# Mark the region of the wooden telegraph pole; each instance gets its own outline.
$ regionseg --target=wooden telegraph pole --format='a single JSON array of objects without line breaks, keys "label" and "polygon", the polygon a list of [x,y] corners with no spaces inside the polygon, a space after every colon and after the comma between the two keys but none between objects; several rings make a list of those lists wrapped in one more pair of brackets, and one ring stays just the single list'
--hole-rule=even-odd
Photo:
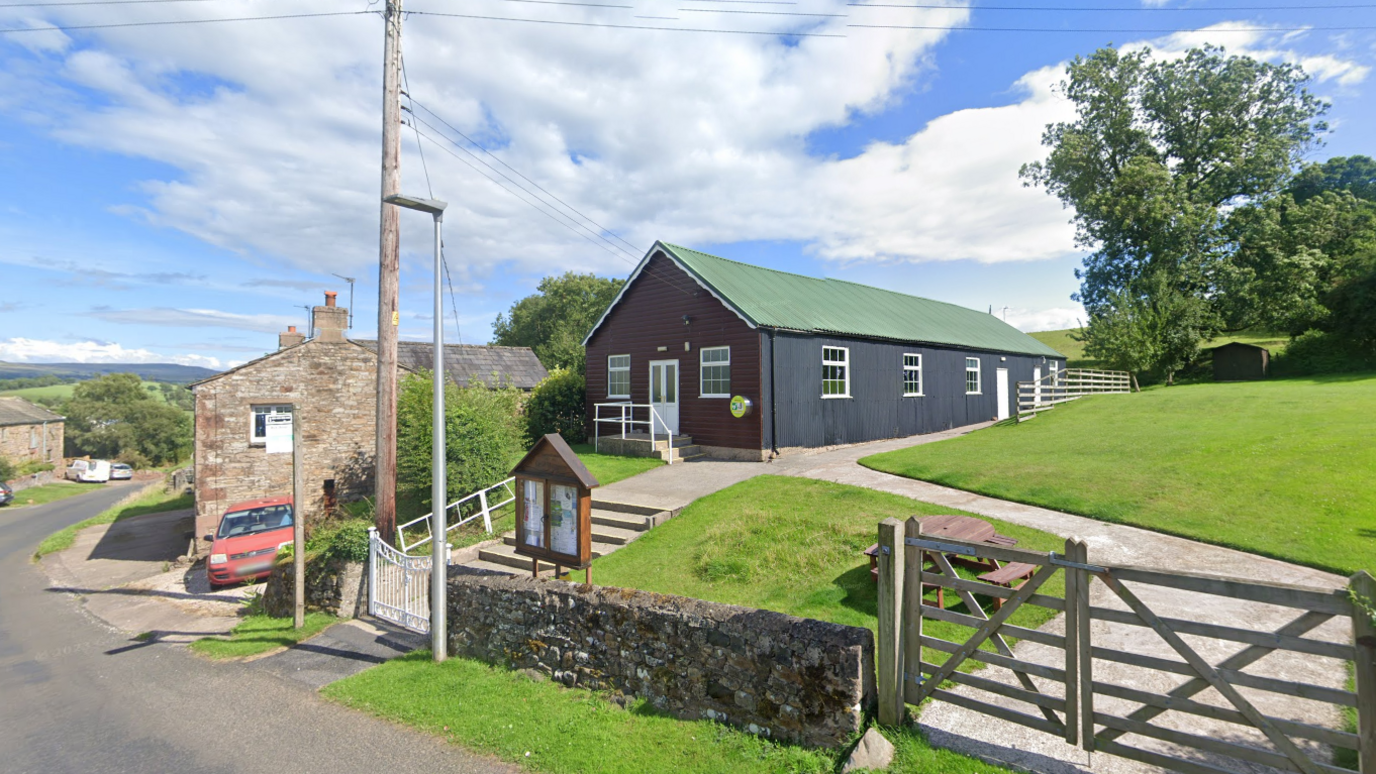
[{"label": "wooden telegraph pole", "polygon": [[[383,202],[381,206],[378,324],[377,341],[377,400],[375,478],[376,527],[382,539],[389,543],[394,542],[395,531],[397,422],[397,367],[399,260],[399,207]],[[400,133],[401,119],[399,102],[401,51],[402,0],[386,0],[385,21],[383,129],[381,199],[400,193]]]},{"label": "wooden telegraph pole", "polygon": [[294,626],[297,630],[304,626],[305,610],[305,549],[304,446],[304,424],[301,412],[301,403],[292,405],[292,423],[293,517],[293,538]]}]

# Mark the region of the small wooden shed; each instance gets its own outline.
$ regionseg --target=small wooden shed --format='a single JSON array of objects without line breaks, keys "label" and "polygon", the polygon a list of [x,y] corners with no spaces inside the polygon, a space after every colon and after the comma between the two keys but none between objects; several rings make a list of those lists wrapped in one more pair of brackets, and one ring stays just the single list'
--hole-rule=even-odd
[{"label": "small wooden shed", "polygon": [[1215,381],[1231,381],[1258,380],[1266,378],[1269,367],[1269,350],[1259,346],[1238,342],[1233,342],[1213,348],[1213,375]]},{"label": "small wooden shed", "polygon": [[516,481],[516,516],[517,530],[516,553],[531,557],[533,572],[541,559],[554,564],[559,568],[588,568],[591,561],[591,490],[600,484],[559,434],[548,434],[539,439],[512,471]]}]

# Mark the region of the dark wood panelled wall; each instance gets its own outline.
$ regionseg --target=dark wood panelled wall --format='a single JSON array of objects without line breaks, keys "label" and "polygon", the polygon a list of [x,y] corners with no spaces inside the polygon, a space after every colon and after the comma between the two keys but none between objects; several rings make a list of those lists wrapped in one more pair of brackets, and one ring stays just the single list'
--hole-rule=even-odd
[{"label": "dark wood panelled wall", "polygon": [[[697,444],[746,449],[762,449],[761,420],[767,397],[761,395],[760,339],[758,333],[663,254],[655,254],[587,344],[587,389],[589,437],[592,433],[593,403],[613,402],[607,396],[607,358],[611,355],[631,355],[631,402],[641,404],[649,402],[649,362],[678,359],[679,363],[679,433],[692,436]],[[739,420],[731,415],[727,398],[700,398],[699,370],[701,347],[731,346],[731,393],[753,399],[757,411]]]}]

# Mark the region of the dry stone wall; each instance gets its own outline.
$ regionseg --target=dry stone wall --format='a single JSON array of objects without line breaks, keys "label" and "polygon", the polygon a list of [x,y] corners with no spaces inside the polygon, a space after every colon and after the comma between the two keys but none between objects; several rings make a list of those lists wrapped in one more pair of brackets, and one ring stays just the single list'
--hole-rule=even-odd
[{"label": "dry stone wall", "polygon": [[[367,610],[367,581],[365,575],[366,563],[308,556],[306,570],[306,611],[321,611],[344,618],[354,618]],[[273,617],[289,617],[294,615],[294,563],[289,560],[278,561],[266,581],[263,593],[264,612]]]},{"label": "dry stone wall", "polygon": [[776,739],[823,747],[839,746],[859,730],[874,701],[874,642],[870,630],[793,617],[778,613],[639,591],[476,573],[451,566],[448,619],[451,652],[515,668],[537,670],[566,685],[642,697],[661,710],[682,718],[716,720]]}]

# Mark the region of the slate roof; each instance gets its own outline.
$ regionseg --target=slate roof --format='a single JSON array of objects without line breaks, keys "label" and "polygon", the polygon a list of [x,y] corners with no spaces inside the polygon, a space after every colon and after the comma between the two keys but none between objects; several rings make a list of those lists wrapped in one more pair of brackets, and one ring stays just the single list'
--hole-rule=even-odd
[{"label": "slate roof", "polygon": [[40,424],[46,422],[64,421],[64,417],[19,397],[0,397],[0,426],[6,426]]},{"label": "slate roof", "polygon": [[[499,384],[529,391],[549,374],[529,347],[516,347],[445,344],[445,369],[451,380],[460,385],[472,384],[476,380],[491,386]],[[429,370],[432,364],[433,345],[429,342],[402,341],[398,343],[398,362],[401,367],[414,371]],[[377,344],[375,340],[354,340],[354,342],[376,353]]]},{"label": "slate roof", "polygon": [[760,327],[959,347],[969,349],[1063,358],[1062,354],[990,314],[947,303],[837,279],[820,279],[741,263],[675,245],[657,242],[637,269],[632,280],[654,254],[660,250],[753,327]]}]

